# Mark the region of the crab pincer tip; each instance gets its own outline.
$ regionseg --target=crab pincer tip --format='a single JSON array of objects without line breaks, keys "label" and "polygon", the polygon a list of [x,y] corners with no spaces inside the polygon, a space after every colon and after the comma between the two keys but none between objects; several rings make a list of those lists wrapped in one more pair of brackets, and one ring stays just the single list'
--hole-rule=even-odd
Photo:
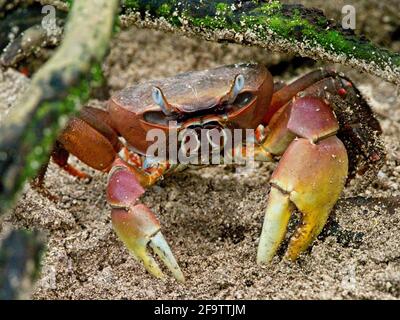
[{"label": "crab pincer tip", "polygon": [[151,239],[149,245],[157,255],[159,259],[163,262],[170,271],[176,280],[182,283],[186,280],[169,246],[161,232],[157,232]]}]

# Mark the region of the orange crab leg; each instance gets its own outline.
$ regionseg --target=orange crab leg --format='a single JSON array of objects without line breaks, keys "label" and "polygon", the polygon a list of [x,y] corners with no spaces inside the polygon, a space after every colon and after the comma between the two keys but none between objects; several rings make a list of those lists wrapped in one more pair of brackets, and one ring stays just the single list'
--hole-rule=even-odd
[{"label": "orange crab leg", "polygon": [[100,171],[108,172],[117,154],[122,149],[122,143],[119,141],[117,132],[112,128],[108,113],[102,110],[89,107],[85,107],[78,116],[71,119],[60,135],[53,151],[52,155],[53,161],[70,174],[78,178],[88,178],[89,176],[74,167],[67,162],[70,154],[74,155],[80,160],[89,166]]},{"label": "orange crab leg", "polygon": [[265,139],[262,143],[262,147],[267,151],[272,154],[277,155],[282,155],[287,148],[290,143],[294,140],[295,134],[288,129],[287,126],[291,112],[292,108],[292,104],[290,103],[285,106],[276,112],[268,125],[266,129],[267,135]]},{"label": "orange crab leg", "polygon": [[321,80],[335,74],[334,70],[328,69],[319,69],[314,71],[313,71],[302,77],[292,82],[291,84],[284,86],[279,85],[279,90],[275,91],[272,97],[271,103],[266,114],[263,119],[262,124],[268,124],[277,111],[289,102],[297,93],[302,91],[307,88]]},{"label": "orange crab leg", "polygon": [[79,116],[70,120],[67,126],[58,139],[56,151],[53,155],[53,159],[68,172],[77,177],[86,177],[86,174],[79,171],[67,163],[69,153],[73,154],[89,166],[109,173],[107,189],[107,199],[112,208],[112,224],[118,236],[126,246],[131,254],[138,260],[142,262],[147,270],[156,277],[162,277],[163,273],[149,251],[149,247],[167,267],[178,281],[184,282],[184,277],[169,247],[160,230],[160,224],[154,213],[146,206],[137,201],[145,191],[145,188],[152,186],[166,171],[169,167],[169,163],[162,163],[144,170],[142,168],[142,160],[138,155],[131,153],[120,142],[107,113],[101,110],[86,107]]},{"label": "orange crab leg", "polygon": [[120,159],[116,159],[109,174],[107,189],[107,200],[112,208],[112,222],[115,232],[135,258],[143,263],[148,272],[159,278],[163,277],[163,273],[148,249],[151,247],[153,251],[171,272],[178,281],[183,282],[184,277],[172,252],[160,230],[160,224],[154,213],[145,205],[137,202],[138,200],[145,191],[139,180],[146,181],[146,183],[154,182],[156,177],[161,173],[157,171],[152,178],[145,178],[137,179],[140,172]]}]

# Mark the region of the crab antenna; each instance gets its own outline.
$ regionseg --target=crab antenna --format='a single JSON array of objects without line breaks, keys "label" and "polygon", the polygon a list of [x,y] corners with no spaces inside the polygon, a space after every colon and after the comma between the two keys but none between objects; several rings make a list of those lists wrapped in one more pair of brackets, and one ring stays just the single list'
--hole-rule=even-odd
[{"label": "crab antenna", "polygon": [[162,91],[159,87],[155,86],[152,89],[152,96],[153,100],[162,110],[164,114],[168,116],[174,114],[173,109],[166,99]]},{"label": "crab antenna", "polygon": [[235,100],[238,94],[243,90],[245,81],[244,78],[245,77],[241,74],[237,74],[239,75],[236,75],[234,80],[229,91],[226,96],[227,99],[225,100],[229,103],[233,103]]}]

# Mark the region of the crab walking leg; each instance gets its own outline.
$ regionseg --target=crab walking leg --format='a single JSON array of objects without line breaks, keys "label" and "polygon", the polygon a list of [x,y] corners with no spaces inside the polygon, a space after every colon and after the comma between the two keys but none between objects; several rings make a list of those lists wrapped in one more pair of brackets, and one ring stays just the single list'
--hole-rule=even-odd
[{"label": "crab walking leg", "polygon": [[311,72],[303,76],[298,79],[287,85],[278,85],[279,90],[278,88],[274,93],[267,113],[266,113],[262,122],[264,124],[268,124],[270,120],[273,116],[279,109],[285,105],[298,93],[302,91],[323,79],[336,74],[334,70],[329,68],[322,68]]},{"label": "crab walking leg", "polygon": [[112,221],[113,227],[118,236],[123,242],[130,252],[137,260],[141,261],[148,272],[159,278],[163,278],[163,273],[149,250],[150,246],[158,257],[167,267],[178,281],[184,282],[184,277],[178,264],[160,230],[160,224],[154,213],[146,206],[137,201],[145,191],[137,178],[138,170],[131,171],[134,169],[120,159],[116,159],[109,174],[107,190],[107,199],[112,207]]},{"label": "crab walking leg", "polygon": [[286,124],[288,130],[296,136],[283,155],[271,178],[272,185],[259,244],[257,256],[258,263],[265,263],[270,262],[284,237],[291,213],[295,207],[301,212],[301,221],[290,241],[286,254],[287,258],[294,260],[306,249],[321,231],[327,220],[330,212],[337,201],[344,187],[348,171],[348,161],[347,152],[342,142],[334,135],[338,129],[338,124],[331,109],[322,100],[310,97],[296,99],[292,104],[290,116]]}]

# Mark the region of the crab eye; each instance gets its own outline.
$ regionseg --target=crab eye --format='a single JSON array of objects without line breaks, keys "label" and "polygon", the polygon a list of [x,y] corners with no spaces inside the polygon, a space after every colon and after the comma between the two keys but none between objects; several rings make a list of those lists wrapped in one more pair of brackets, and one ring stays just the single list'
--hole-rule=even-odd
[{"label": "crab eye", "polygon": [[222,101],[227,102],[225,103],[231,104],[235,101],[237,97],[243,89],[244,87],[244,82],[245,84],[244,76],[241,74],[239,74],[235,76],[234,80],[231,85],[230,89],[226,95],[222,98]]},{"label": "crab eye", "polygon": [[244,87],[244,83],[245,81],[243,75],[240,74],[235,77],[234,92],[234,96],[237,96]]},{"label": "crab eye", "polygon": [[164,103],[161,91],[158,87],[153,87],[152,90],[152,97],[154,102],[161,107],[163,107],[160,105],[164,105]]},{"label": "crab eye", "polygon": [[164,96],[160,88],[155,86],[152,89],[152,98],[155,103],[161,108],[164,114],[168,116],[173,114],[173,111],[171,107]]}]

